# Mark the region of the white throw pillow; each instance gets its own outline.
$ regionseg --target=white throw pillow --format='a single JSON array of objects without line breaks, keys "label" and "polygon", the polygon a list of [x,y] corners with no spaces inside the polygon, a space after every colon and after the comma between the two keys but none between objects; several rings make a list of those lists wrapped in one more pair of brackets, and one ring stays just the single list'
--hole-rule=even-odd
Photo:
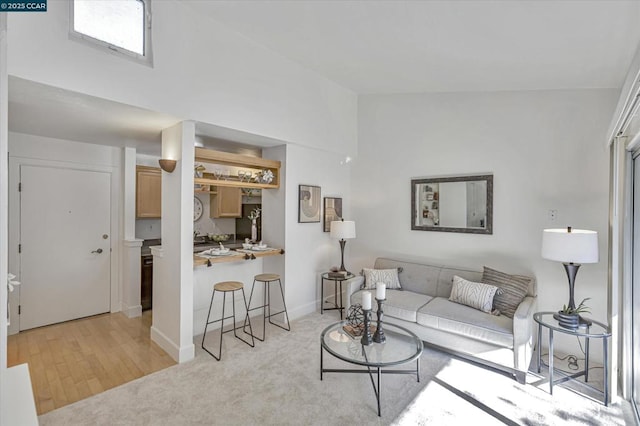
[{"label": "white throw pillow", "polygon": [[480,310],[484,312],[491,313],[493,304],[494,297],[498,288],[492,285],[469,281],[454,275],[452,291],[449,300],[461,304]]},{"label": "white throw pillow", "polygon": [[388,269],[377,269],[363,268],[363,273],[365,280],[363,289],[372,289],[376,288],[376,283],[380,282],[385,283],[387,289],[401,289],[398,274],[398,268]]}]

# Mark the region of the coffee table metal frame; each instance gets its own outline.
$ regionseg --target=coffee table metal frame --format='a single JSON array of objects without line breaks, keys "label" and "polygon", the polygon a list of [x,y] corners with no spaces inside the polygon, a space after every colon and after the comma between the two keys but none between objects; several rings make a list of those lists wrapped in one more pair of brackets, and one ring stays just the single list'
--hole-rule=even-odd
[{"label": "coffee table metal frame", "polygon": [[[323,373],[362,373],[369,374],[377,402],[377,406],[378,416],[381,416],[381,409],[380,400],[381,386],[381,374],[415,374],[418,383],[420,381],[420,357],[423,351],[423,342],[412,332],[402,327],[392,324],[384,323],[385,334],[388,340],[384,343],[375,343],[365,346],[360,344],[359,338],[353,338],[344,332],[342,328],[348,321],[340,321],[342,322],[332,324],[322,331],[320,339],[320,380],[323,380]],[[377,345],[389,345],[398,344],[393,337],[397,334],[401,334],[411,339],[411,342],[417,346],[414,354],[400,359],[394,359],[383,362],[377,362],[368,359],[367,350],[371,351]],[[359,345],[363,359],[346,356],[335,351],[326,343],[325,339],[332,331],[337,331],[344,334],[348,339],[352,339],[352,343]],[[325,350],[330,354],[339,359],[346,362],[367,367],[365,369],[340,369],[324,368],[324,363],[323,356]],[[382,368],[396,366],[408,363],[416,360],[416,368],[403,370],[395,369],[384,369]],[[374,371],[378,379],[374,381]]]},{"label": "coffee table metal frame", "polygon": [[[542,334],[543,327],[548,329],[549,341],[548,357],[549,381],[549,393],[553,395],[553,386],[582,376],[585,378],[585,383],[588,382],[589,366],[589,339],[594,338],[603,339],[603,356],[604,366],[603,370],[604,380],[604,392],[589,385],[589,387],[603,394],[603,405],[608,406],[610,396],[609,394],[608,371],[609,367],[608,356],[608,341],[611,336],[611,332],[609,327],[602,323],[592,320],[593,325],[582,325],[576,329],[570,329],[560,326],[558,321],[553,318],[554,312],[536,312],[533,317],[534,321],[538,324],[538,337],[537,372],[541,373],[541,366],[543,365],[541,352]],[[583,337],[585,341],[585,365],[584,370],[562,377],[559,379],[554,379],[554,361],[553,357],[554,351],[553,337],[554,331],[578,337]]]}]

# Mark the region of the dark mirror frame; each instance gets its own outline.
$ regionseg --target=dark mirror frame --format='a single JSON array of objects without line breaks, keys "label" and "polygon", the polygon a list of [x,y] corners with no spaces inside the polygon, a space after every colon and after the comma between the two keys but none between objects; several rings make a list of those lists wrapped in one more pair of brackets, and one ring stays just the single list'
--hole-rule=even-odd
[{"label": "dark mirror frame", "polygon": [[[482,234],[492,234],[493,210],[493,174],[477,175],[464,176],[442,177],[427,178],[411,179],[411,230],[450,232]],[[454,182],[468,182],[471,181],[487,181],[487,197],[486,201],[487,211],[487,215],[485,228],[444,227],[438,226],[416,225],[417,214],[416,201],[416,187],[420,184],[432,184]]]}]

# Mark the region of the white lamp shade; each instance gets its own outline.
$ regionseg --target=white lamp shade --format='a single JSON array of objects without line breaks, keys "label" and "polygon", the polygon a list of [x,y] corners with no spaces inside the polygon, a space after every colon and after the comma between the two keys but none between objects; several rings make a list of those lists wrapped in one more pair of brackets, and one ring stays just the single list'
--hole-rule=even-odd
[{"label": "white lamp shade", "polygon": [[572,229],[570,233],[567,229],[546,229],[543,231],[542,248],[541,253],[543,258],[566,263],[597,263],[599,260],[598,245],[598,235],[596,231]]},{"label": "white lamp shade", "polygon": [[332,221],[330,225],[330,237],[337,239],[351,239],[356,238],[355,221]]}]

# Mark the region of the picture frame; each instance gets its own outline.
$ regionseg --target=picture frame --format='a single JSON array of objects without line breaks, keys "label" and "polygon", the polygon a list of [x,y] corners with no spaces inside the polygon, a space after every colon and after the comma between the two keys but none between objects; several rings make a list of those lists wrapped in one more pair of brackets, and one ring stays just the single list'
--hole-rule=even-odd
[{"label": "picture frame", "polygon": [[299,184],[298,223],[319,223],[321,216],[321,189],[319,186]]},{"label": "picture frame", "polygon": [[324,197],[323,216],[323,232],[330,232],[330,226],[332,221],[337,221],[342,219],[342,198],[334,197]]}]

